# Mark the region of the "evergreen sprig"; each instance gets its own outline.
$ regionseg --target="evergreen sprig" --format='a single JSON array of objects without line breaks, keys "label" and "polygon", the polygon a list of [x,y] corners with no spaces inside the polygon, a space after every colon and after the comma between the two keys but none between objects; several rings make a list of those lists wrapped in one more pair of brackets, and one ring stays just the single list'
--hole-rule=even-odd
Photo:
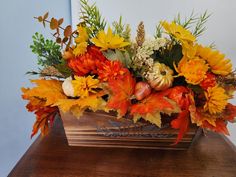
[{"label": "evergreen sprig", "polygon": [[38,65],[42,66],[44,68],[50,66],[52,66],[56,68],[62,75],[66,77],[71,75],[71,71],[68,67],[65,60],[62,58],[61,51],[61,46],[59,45],[55,42],[51,40],[45,39],[43,35],[38,33],[36,33],[32,36],[33,40],[33,44],[29,46],[31,48],[33,53],[37,55],[38,63]]},{"label": "evergreen sprig", "polygon": [[156,29],[154,37],[157,38],[161,38],[163,33],[163,29],[160,23],[156,26]]},{"label": "evergreen sprig", "polygon": [[85,25],[90,29],[90,34],[93,38],[97,33],[98,31],[106,29],[105,28],[107,23],[103,17],[102,19],[102,16],[100,12],[95,3],[91,5],[89,5],[88,0],[80,0],[81,8],[81,16],[80,18]]},{"label": "evergreen sprig", "polygon": [[197,18],[196,15],[196,13],[195,15],[193,10],[191,14],[189,17],[185,17],[184,21],[181,20],[181,16],[179,12],[178,15],[174,18],[174,22],[177,24],[182,26],[186,29],[187,29],[191,28],[194,23],[196,23]]},{"label": "evergreen sprig", "polygon": [[116,34],[117,34],[122,37],[127,41],[130,41],[131,35],[131,31],[130,26],[129,24],[125,24],[124,25],[123,20],[121,15],[118,21],[115,21],[112,23],[114,30],[113,32]]},{"label": "evergreen sprig", "polygon": [[195,29],[193,33],[193,35],[195,35],[197,37],[201,36],[205,31],[206,29],[205,24],[211,15],[210,13],[209,15],[207,11],[206,11],[201,15],[200,15],[196,23]]},{"label": "evergreen sprig", "polygon": [[205,31],[206,29],[205,25],[207,21],[211,15],[210,13],[209,15],[207,11],[206,11],[202,14],[199,16],[198,17],[195,13],[194,15],[194,11],[192,11],[191,15],[189,17],[185,17],[185,19],[184,21],[180,20],[182,19],[180,14],[178,12],[178,15],[174,18],[174,22],[179,25],[183,26],[186,29],[193,29],[192,34],[197,37],[201,36]]}]

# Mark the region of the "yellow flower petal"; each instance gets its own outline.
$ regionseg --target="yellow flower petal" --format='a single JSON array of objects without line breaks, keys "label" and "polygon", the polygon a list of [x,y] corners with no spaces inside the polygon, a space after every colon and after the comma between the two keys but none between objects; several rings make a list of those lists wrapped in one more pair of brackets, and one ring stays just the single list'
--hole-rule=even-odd
[{"label": "yellow flower petal", "polygon": [[206,60],[209,65],[211,70],[214,74],[223,75],[227,75],[232,72],[232,64],[230,60],[231,59],[225,59],[225,55],[220,53],[220,52],[216,50],[212,50],[212,49],[208,47],[204,47],[200,45],[197,47],[197,51],[196,55],[205,60]]},{"label": "yellow flower petal", "polygon": [[88,97],[90,93],[96,93],[96,91],[94,89],[98,88],[99,80],[97,79],[93,79],[93,76],[83,77],[81,77],[75,76],[75,80],[72,80],[72,84],[74,89],[74,95],[77,96],[81,97],[82,98]]},{"label": "yellow flower petal", "polygon": [[107,33],[106,33],[103,31],[99,31],[96,37],[92,38],[91,40],[96,46],[101,48],[101,50],[116,49],[120,49],[129,45],[130,45],[130,43],[123,40],[125,39],[119,36],[113,34],[111,29],[109,26]]},{"label": "yellow flower petal", "polygon": [[207,71],[208,71],[208,66],[205,61],[197,57],[192,59],[188,59],[187,57],[183,57],[179,63],[177,69],[175,65],[176,70],[179,74],[179,76],[184,76],[188,84],[189,83],[195,85],[199,84],[199,83],[205,79]]},{"label": "yellow flower petal", "polygon": [[214,114],[221,113],[227,104],[227,100],[229,99],[229,96],[226,95],[225,91],[222,87],[216,86],[214,87],[209,87],[205,93],[206,100],[207,100],[204,106],[204,111],[209,111],[210,114]]}]

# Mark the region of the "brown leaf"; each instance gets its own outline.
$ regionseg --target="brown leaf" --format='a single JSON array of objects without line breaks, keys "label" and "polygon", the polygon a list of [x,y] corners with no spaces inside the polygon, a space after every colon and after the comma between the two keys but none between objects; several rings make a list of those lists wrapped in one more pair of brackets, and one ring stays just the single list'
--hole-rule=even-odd
[{"label": "brown leaf", "polygon": [[62,42],[65,43],[69,40],[68,39],[66,36],[65,38],[63,38]]},{"label": "brown leaf", "polygon": [[52,30],[57,29],[59,25],[58,26],[58,21],[54,18],[52,18],[50,22],[50,27]]},{"label": "brown leaf", "polygon": [[65,28],[64,33],[65,38],[66,37],[69,37],[72,33],[72,29],[71,25],[69,25]]},{"label": "brown leaf", "polygon": [[42,22],[43,21],[43,17],[41,16],[40,16],[37,18],[39,22]]},{"label": "brown leaf", "polygon": [[62,18],[58,20],[58,24],[59,26],[63,23],[64,19]]},{"label": "brown leaf", "polygon": [[62,41],[60,37],[59,37],[55,39],[57,40],[56,41],[57,43],[61,43]]},{"label": "brown leaf", "polygon": [[44,20],[46,20],[48,18],[49,12],[48,12],[44,14],[43,19]]}]

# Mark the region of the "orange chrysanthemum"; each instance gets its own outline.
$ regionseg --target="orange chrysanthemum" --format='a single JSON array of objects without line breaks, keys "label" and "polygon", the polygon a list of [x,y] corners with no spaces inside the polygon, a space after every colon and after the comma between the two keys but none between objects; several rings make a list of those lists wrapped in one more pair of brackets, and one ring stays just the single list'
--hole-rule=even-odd
[{"label": "orange chrysanthemum", "polygon": [[99,69],[98,70],[99,79],[101,79],[103,81],[107,81],[112,79],[113,80],[118,78],[119,77],[124,75],[128,70],[128,69],[123,67],[121,62],[119,61],[110,61],[108,60],[106,61],[100,65]]},{"label": "orange chrysanthemum", "polygon": [[205,61],[197,57],[193,58],[194,59],[189,59],[185,57],[183,57],[179,63],[178,65],[178,69],[176,66],[175,69],[179,74],[179,76],[184,76],[188,84],[189,83],[195,85],[199,84],[202,81],[206,78],[206,74],[208,70],[208,66]]},{"label": "orange chrysanthemum", "polygon": [[97,73],[97,69],[101,64],[107,60],[100,50],[97,47],[93,46],[92,47],[88,47],[87,51],[84,55],[80,56],[78,56],[75,58],[69,60],[68,62],[68,66],[74,71],[76,75],[81,76],[83,76],[91,72],[91,73],[95,74]]}]

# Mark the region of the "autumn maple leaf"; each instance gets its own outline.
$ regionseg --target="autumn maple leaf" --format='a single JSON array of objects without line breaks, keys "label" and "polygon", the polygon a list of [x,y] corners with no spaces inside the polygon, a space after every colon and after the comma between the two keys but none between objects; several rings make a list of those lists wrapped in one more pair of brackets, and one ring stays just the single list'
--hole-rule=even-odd
[{"label": "autumn maple leaf", "polygon": [[52,127],[54,120],[55,117],[58,113],[58,108],[56,107],[50,107],[49,106],[40,108],[36,111],[35,112],[36,116],[36,120],[33,126],[32,134],[31,135],[31,139],[37,133],[40,128],[41,134],[43,136],[47,135],[49,131],[49,127]]},{"label": "autumn maple leaf", "polygon": [[32,134],[31,135],[31,139],[39,130],[41,131],[41,135],[43,135],[43,136],[47,134],[49,130],[49,127],[51,127],[54,121],[54,117],[56,116],[58,112],[58,108],[57,107],[45,106],[46,104],[46,100],[33,96],[29,96],[28,92],[31,90],[29,89],[22,88],[22,92],[23,92],[22,98],[29,101],[26,107],[30,112],[34,112],[36,116],[36,120],[33,126]]},{"label": "autumn maple leaf", "polygon": [[174,145],[178,143],[183,137],[188,130],[190,121],[189,116],[189,111],[185,110],[181,112],[180,112],[177,117],[177,118],[171,121],[171,124],[172,128],[179,129],[179,132],[175,141]]},{"label": "autumn maple leaf", "polygon": [[195,104],[193,94],[193,92],[189,89],[185,87],[181,86],[177,86],[170,89],[169,89],[163,93],[165,95],[172,100],[176,102],[179,107],[180,107],[181,111],[174,120],[172,120],[171,124],[172,128],[179,129],[179,132],[177,136],[176,140],[174,144],[176,144],[181,140],[188,130],[189,125],[190,121],[190,109],[192,108],[191,112],[192,110],[193,114],[195,110]]},{"label": "autumn maple leaf", "polygon": [[224,115],[221,117],[225,120],[227,120],[231,122],[234,122],[234,118],[236,117],[236,106],[231,104],[232,103],[228,103],[226,106],[225,110],[224,111]]},{"label": "autumn maple leaf", "polygon": [[54,105],[59,107],[60,109],[63,113],[70,112],[75,116],[78,118],[83,114],[84,110],[89,109],[95,112],[95,111],[100,110],[104,110],[106,111],[105,107],[106,103],[101,97],[103,94],[104,96],[104,92],[98,92],[100,93],[93,94],[84,98],[74,99],[61,99],[56,103]]},{"label": "autumn maple leaf", "polygon": [[109,80],[108,85],[111,90],[111,95],[108,101],[107,106],[109,108],[118,110],[119,116],[121,117],[125,115],[131,105],[131,96],[133,95],[134,91],[135,84],[135,80],[129,72],[127,72],[122,78],[112,79],[114,80]]},{"label": "autumn maple leaf", "polygon": [[63,92],[61,86],[61,82],[56,80],[47,80],[41,79],[43,80],[33,80],[32,82],[37,84],[37,86],[31,89],[27,88],[22,88],[22,98],[29,101],[26,107],[30,112],[34,112],[36,115],[36,120],[34,124],[31,136],[32,137],[39,131],[37,130],[41,130],[41,135],[45,135],[48,133],[50,125],[52,126],[54,119],[55,116],[58,112],[58,108],[51,105],[53,104],[60,99],[65,98],[67,97],[63,94]]},{"label": "autumn maple leaf", "polygon": [[[32,80],[31,82],[36,84],[36,87],[35,87],[31,89],[24,89],[26,90],[24,94],[24,97],[35,97],[40,98],[45,100],[45,106],[47,106],[51,105],[55,103],[60,99],[62,99],[67,98],[62,89],[62,84],[60,81],[56,80],[48,80],[43,79],[39,80]],[[24,88],[22,88],[23,91]]]},{"label": "autumn maple leaf", "polygon": [[150,95],[146,98],[144,99],[140,102],[131,106],[131,115],[135,116],[134,117],[135,122],[136,121],[141,118],[143,118],[148,121],[158,126],[159,127],[161,127],[161,117],[160,113],[164,113],[169,115],[173,113],[177,113],[180,112],[180,109],[176,103],[170,99],[164,96],[163,95],[163,94],[159,92],[160,93],[154,93]]},{"label": "autumn maple leaf", "polygon": [[228,104],[224,110],[221,114],[210,114],[209,112],[205,112],[202,108],[191,107],[190,111],[191,113],[191,118],[192,122],[197,124],[197,126],[211,130],[215,132],[222,133],[226,135],[230,135],[226,126],[227,125],[227,121],[233,122],[236,115],[236,106],[233,105],[229,103]]},{"label": "autumn maple leaf", "polygon": [[215,122],[215,126],[214,126],[210,124],[206,121],[204,121],[201,127],[203,128],[210,129],[212,131],[220,133],[227,135],[229,135],[229,132],[226,126],[227,125],[225,121],[222,119],[217,119]]}]

